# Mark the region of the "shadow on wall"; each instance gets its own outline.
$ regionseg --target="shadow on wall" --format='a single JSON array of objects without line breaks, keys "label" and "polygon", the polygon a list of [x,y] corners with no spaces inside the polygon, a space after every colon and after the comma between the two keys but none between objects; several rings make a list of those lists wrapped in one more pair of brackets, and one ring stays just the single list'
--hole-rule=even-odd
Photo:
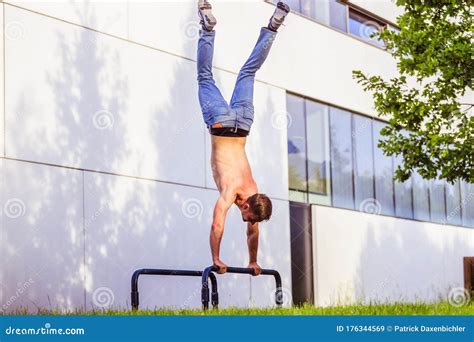
[{"label": "shadow on wall", "polygon": [[[120,70],[120,55],[118,51],[109,50],[107,46],[100,45],[98,34],[89,30],[82,29],[74,31],[74,36],[67,36],[61,31],[57,31],[57,51],[61,53],[58,73],[48,75],[49,85],[54,95],[57,122],[61,123],[61,133],[57,142],[61,151],[69,154],[62,155],[68,164],[77,165],[114,165],[127,158],[129,152],[125,135],[123,116],[128,111],[129,99],[128,79]],[[81,11],[76,4],[76,13],[84,22],[96,22],[95,16],[89,4],[84,4]],[[70,160],[74,158],[80,158],[80,160]]]},{"label": "shadow on wall", "polygon": [[[3,174],[5,190],[2,194],[3,213],[2,218],[3,282],[3,310],[13,311],[20,307],[33,311],[40,308],[63,310],[67,309],[84,308],[84,264],[83,199],[82,172],[10,161],[4,161]],[[62,31],[58,30],[55,37],[57,57],[54,73],[44,73],[45,89],[36,89],[37,92],[44,92],[55,100],[54,113],[43,113],[44,109],[32,103],[28,93],[29,84],[24,84],[22,94],[14,110],[24,116],[16,125],[37,123],[41,128],[22,132],[34,133],[15,142],[10,151],[30,149],[40,150],[43,160],[50,160],[59,154],[68,165],[81,165],[85,160],[92,164],[100,155],[109,157],[105,162],[112,164],[117,161],[107,148],[112,145],[118,150],[125,150],[125,144],[118,130],[109,130],[107,138],[110,142],[106,145],[90,139],[89,133],[93,123],[101,130],[100,124],[108,123],[102,119],[92,123],[91,116],[101,108],[108,108],[117,114],[126,111],[128,90],[126,80],[118,77],[107,87],[113,87],[113,96],[104,95],[104,85],[111,81],[107,79],[107,73],[119,74],[118,53],[110,57],[111,70],[106,70],[107,65],[94,32],[82,29],[74,29],[74,34],[66,36]],[[19,214],[9,215],[5,208],[14,200],[20,210]],[[76,9],[80,14],[93,20],[94,15],[86,3],[82,10]],[[31,33],[41,28],[29,27]],[[44,115],[44,122],[37,119],[39,115]],[[120,126],[120,114],[115,118]],[[23,288],[22,293],[17,292]]]},{"label": "shadow on wall", "polygon": [[[2,215],[2,247],[4,255],[3,282],[3,309],[10,312],[18,308],[27,308],[32,311],[41,308],[62,310],[84,308],[84,283],[83,180],[82,172],[10,161],[6,161],[2,171],[5,184],[2,201],[4,207],[14,199],[23,214],[12,216]],[[56,30],[55,37],[57,57],[54,73],[44,72],[45,88],[37,91],[46,93],[54,99],[54,113],[43,113],[44,109],[32,103],[27,95],[29,85],[24,83],[22,95],[14,110],[23,115],[23,123],[30,115],[30,122],[36,122],[40,127],[29,133],[35,133],[16,141],[11,150],[39,149],[42,160],[50,160],[59,154],[67,165],[81,165],[95,163],[99,157],[106,156],[105,164],[117,163],[117,155],[108,150],[109,145],[126,154],[126,145],[119,130],[106,127],[115,121],[116,127],[121,125],[121,115],[127,108],[128,89],[126,79],[120,76],[119,54],[110,55],[110,51],[103,51],[94,32],[82,28],[69,31]],[[95,20],[89,4],[85,4],[81,9],[76,4],[76,11],[86,19]],[[92,139],[89,133],[93,130],[107,130],[107,145],[100,140]],[[27,284],[23,295],[18,295],[18,290]],[[36,117],[44,115],[46,124]],[[110,112],[119,113],[114,118],[110,117]],[[113,94],[106,94],[107,89],[113,89]],[[102,56],[108,52],[108,61]],[[97,111],[101,107],[109,110]],[[115,76],[112,81],[111,72]],[[35,27],[30,27],[32,33]]]},{"label": "shadow on wall", "polygon": [[71,309],[83,307],[83,255],[82,176],[80,172],[12,161],[0,160],[1,181],[0,210],[1,243],[0,254],[2,262],[0,274],[1,292],[1,311],[12,312],[19,308],[27,308],[31,311],[56,308]]}]

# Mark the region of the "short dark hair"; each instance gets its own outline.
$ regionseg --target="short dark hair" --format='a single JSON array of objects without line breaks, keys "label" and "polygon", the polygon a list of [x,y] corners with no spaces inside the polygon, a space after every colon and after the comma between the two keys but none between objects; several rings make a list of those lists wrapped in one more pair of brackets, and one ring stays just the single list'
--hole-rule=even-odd
[{"label": "short dark hair", "polygon": [[255,222],[259,222],[270,219],[272,212],[272,203],[269,197],[264,194],[257,193],[249,197],[246,201],[249,205],[252,212],[256,217]]}]

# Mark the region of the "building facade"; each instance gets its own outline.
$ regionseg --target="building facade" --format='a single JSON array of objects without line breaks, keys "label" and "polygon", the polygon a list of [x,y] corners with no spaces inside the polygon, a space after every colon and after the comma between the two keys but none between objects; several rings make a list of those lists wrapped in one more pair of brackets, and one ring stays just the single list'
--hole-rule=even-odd
[{"label": "building facade", "polygon": [[[5,312],[27,307],[32,312],[39,308],[81,309],[130,307],[130,276],[136,268],[202,269],[211,263],[208,238],[214,204],[218,194],[209,167],[210,139],[203,123],[197,98],[196,51],[199,27],[195,1],[115,2],[60,2],[6,1],[0,4],[1,52],[0,112],[1,238],[0,301]],[[371,32],[385,27],[396,30],[396,16],[402,11],[388,0],[342,2],[289,0],[292,11],[274,42],[269,58],[257,75],[255,90],[255,122],[246,149],[259,190],[271,197],[274,207],[273,219],[261,225],[259,261],[262,267],[278,269],[282,275],[285,306],[304,297],[319,306],[358,302],[445,299],[452,289],[464,287],[463,257],[474,255],[474,185],[463,182],[451,185],[441,181],[426,181],[415,175],[405,184],[394,182],[392,176],[399,159],[384,157],[377,145],[384,122],[376,118],[371,98],[352,78],[353,69],[389,77],[396,75],[396,64],[381,43],[370,38]],[[275,7],[268,1],[214,1],[214,11],[218,20],[213,74],[225,98],[230,99],[237,74]],[[193,279],[144,277],[140,284],[141,307],[200,307],[200,286]],[[273,279],[224,274],[219,278],[220,306],[267,306],[273,304]],[[235,207],[229,213],[221,249],[222,260],[231,266],[245,266],[248,260],[245,228]]]}]

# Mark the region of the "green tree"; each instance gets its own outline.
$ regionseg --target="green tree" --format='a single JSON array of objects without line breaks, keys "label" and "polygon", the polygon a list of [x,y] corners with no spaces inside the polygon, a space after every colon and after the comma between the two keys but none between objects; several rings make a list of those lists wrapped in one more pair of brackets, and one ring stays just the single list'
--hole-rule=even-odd
[{"label": "green tree", "polygon": [[[472,85],[474,77],[473,36],[472,1],[462,0],[396,0],[397,5],[404,7],[405,12],[396,19],[401,31],[384,30],[373,35],[384,41],[387,49],[397,61],[399,76],[386,81],[382,77],[366,75],[361,71],[354,71],[353,76],[362,87],[373,94],[375,108],[379,115],[387,117],[390,124],[382,130],[383,139],[378,143],[386,155],[400,155],[404,160],[396,170],[395,178],[400,181],[408,179],[414,170],[418,171],[422,177],[429,179],[438,177],[453,182],[460,178],[474,183],[474,117],[472,113]],[[468,103],[463,103],[459,98],[471,94]]]}]

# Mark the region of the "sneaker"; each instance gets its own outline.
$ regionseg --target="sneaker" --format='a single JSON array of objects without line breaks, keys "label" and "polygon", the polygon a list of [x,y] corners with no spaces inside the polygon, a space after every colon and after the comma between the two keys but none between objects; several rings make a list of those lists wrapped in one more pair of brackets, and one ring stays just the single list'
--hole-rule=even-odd
[{"label": "sneaker", "polygon": [[288,5],[283,2],[278,2],[276,6],[276,7],[275,11],[270,19],[268,26],[268,28],[274,31],[277,31],[278,29],[282,24],[285,18],[290,11],[290,9]]},{"label": "sneaker", "polygon": [[198,13],[201,20],[200,23],[205,31],[212,31],[217,22],[213,14],[212,13],[212,7],[210,3],[206,0],[199,0],[198,3]]}]

